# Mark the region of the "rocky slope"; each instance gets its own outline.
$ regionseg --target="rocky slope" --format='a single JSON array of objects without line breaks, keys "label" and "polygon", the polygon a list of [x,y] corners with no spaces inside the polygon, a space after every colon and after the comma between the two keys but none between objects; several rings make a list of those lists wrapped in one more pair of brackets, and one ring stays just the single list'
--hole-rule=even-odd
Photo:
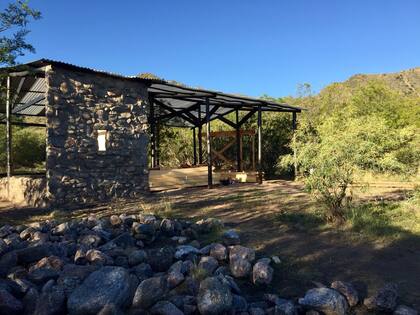
[{"label": "rocky slope", "polygon": [[[284,299],[268,291],[276,268],[283,268],[278,257],[256,259],[255,250],[240,245],[240,236],[233,230],[224,231],[219,242],[203,246],[199,242],[200,236],[222,230],[223,224],[217,219],[207,219],[194,223],[183,220],[161,219],[153,215],[124,215],[99,218],[92,216],[61,223],[53,221],[40,222],[26,226],[1,226],[0,231],[0,314],[72,315],[107,314],[144,314],[171,315],[194,314],[238,314],[247,315],[280,314],[284,315],[311,314],[345,315],[361,307],[381,313],[387,313],[415,315],[416,311],[406,306],[397,306],[398,294],[395,284],[389,284],[373,296],[363,299],[351,284],[339,281],[332,283],[329,287],[321,285],[308,291],[303,298]],[[243,294],[243,285],[252,286],[262,294],[252,298]]]}]

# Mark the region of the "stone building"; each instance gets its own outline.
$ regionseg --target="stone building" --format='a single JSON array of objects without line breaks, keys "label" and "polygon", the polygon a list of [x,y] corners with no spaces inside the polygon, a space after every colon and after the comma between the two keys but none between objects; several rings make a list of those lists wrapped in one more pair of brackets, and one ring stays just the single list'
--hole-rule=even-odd
[{"label": "stone building", "polygon": [[[199,162],[195,153],[196,165],[203,160],[201,127],[205,125],[210,135],[210,121],[214,119],[226,120],[225,116],[233,111],[245,111],[249,117],[258,112],[260,121],[261,111],[281,111],[293,113],[293,121],[300,109],[283,104],[186,87],[155,78],[128,77],[45,59],[34,62],[3,70],[4,103],[0,115],[0,120],[6,127],[6,147],[7,151],[6,176],[0,180],[0,196],[24,205],[47,206],[94,203],[117,198],[130,198],[139,196],[149,190],[149,167],[159,168],[159,149],[158,136],[159,124],[188,127],[199,133]],[[40,177],[28,176],[13,170],[12,125],[46,128],[45,174]],[[213,185],[211,155],[208,160],[209,185]],[[208,140],[206,151],[211,152],[211,144]],[[241,123],[231,123],[239,130]],[[196,151],[196,137],[194,137],[194,154]],[[262,156],[259,150],[259,162]]]}]

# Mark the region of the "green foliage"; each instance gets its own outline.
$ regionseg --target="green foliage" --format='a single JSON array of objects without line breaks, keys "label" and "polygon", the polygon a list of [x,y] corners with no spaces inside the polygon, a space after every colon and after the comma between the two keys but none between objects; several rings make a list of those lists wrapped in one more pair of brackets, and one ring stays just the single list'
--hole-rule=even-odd
[{"label": "green foliage", "polygon": [[[12,141],[13,163],[14,169],[25,168],[34,168],[41,169],[45,160],[45,152],[46,148],[45,139],[45,131],[39,128],[16,128],[18,127],[12,129]],[[0,169],[4,169],[6,165],[6,147],[5,141],[2,141],[0,145]],[[5,127],[3,124],[0,128],[0,138],[5,140]]]},{"label": "green foliage", "polygon": [[[394,173],[412,177],[418,173],[419,165],[420,147],[418,127],[414,124],[412,116],[419,116],[419,107],[410,108],[414,101],[410,98],[399,94],[380,82],[374,80],[362,86],[351,90],[341,84],[335,84],[322,91],[314,101],[317,105],[309,108],[309,114],[303,115],[297,135],[294,148],[297,152],[296,157],[300,173],[305,180],[306,188],[320,201],[326,206],[326,216],[328,220],[341,222],[345,219],[344,202],[348,193],[348,189],[354,180],[354,175],[359,169],[381,173]],[[281,159],[279,164],[281,168],[290,167],[295,161],[293,156],[289,155]],[[410,116],[405,115],[407,111],[411,112]]]},{"label": "green foliage", "polygon": [[38,20],[41,16],[40,12],[30,8],[27,1],[18,0],[14,3],[10,3],[3,12],[0,12],[0,33],[6,34],[0,37],[0,66],[7,65],[16,65],[16,57],[23,56],[26,51],[34,52],[33,46],[26,42],[26,37],[29,32],[27,25],[31,19]]}]

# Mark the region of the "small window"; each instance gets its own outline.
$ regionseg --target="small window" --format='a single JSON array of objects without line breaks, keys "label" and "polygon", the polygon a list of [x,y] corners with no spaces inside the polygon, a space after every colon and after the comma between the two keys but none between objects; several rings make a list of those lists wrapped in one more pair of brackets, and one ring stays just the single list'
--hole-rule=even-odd
[{"label": "small window", "polygon": [[98,142],[98,151],[104,152],[105,151],[106,151],[107,133],[107,131],[105,130],[98,130],[97,140]]}]

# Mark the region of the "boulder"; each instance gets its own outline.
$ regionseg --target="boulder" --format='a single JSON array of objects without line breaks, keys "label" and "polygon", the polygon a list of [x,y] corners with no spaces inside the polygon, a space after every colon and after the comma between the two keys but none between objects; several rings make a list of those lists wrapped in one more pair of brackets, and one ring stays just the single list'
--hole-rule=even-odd
[{"label": "boulder", "polygon": [[243,246],[237,245],[235,246],[231,246],[229,249],[229,257],[230,261],[232,258],[238,258],[245,259],[251,262],[255,260],[255,250]]},{"label": "boulder", "polygon": [[41,259],[48,256],[51,256],[51,247],[47,244],[44,244],[40,245],[32,246],[17,250],[16,253],[18,258],[18,262],[21,264],[27,264],[39,261]]},{"label": "boulder", "polygon": [[122,221],[122,220],[119,216],[115,215],[111,215],[109,218],[109,221],[112,226],[117,227],[121,225]]},{"label": "boulder", "polygon": [[327,288],[316,288],[308,290],[303,298],[301,298],[298,300],[300,304],[306,307],[316,309],[314,310],[320,311],[328,315],[345,315],[349,307],[347,302],[344,296],[337,291],[333,289]]},{"label": "boulder", "polygon": [[205,315],[222,314],[222,313],[230,311],[232,307],[233,299],[232,295],[228,286],[224,285],[218,278],[214,277],[210,277],[203,280],[200,284],[199,291],[197,297],[197,304],[200,314]]},{"label": "boulder", "polygon": [[17,265],[18,261],[18,257],[16,251],[12,251],[3,255],[0,259],[0,277],[4,277],[7,275],[11,268],[15,267]]},{"label": "boulder", "polygon": [[147,309],[158,301],[163,299],[167,289],[167,285],[164,277],[153,277],[142,281],[136,290],[134,295],[133,302],[133,307],[144,308],[142,309]]},{"label": "boulder", "polygon": [[114,304],[106,304],[99,312],[97,315],[125,315],[125,311],[124,313],[119,307]]},{"label": "boulder", "polygon": [[130,266],[134,266],[144,262],[147,260],[147,255],[145,251],[143,250],[132,250],[128,256],[128,263]]},{"label": "boulder", "polygon": [[150,250],[150,251],[147,256],[147,261],[150,265],[154,271],[159,272],[167,271],[169,269],[173,262],[174,253],[174,249],[172,247],[166,246],[161,248],[157,249]]},{"label": "boulder", "polygon": [[274,312],[275,314],[284,315],[298,315],[298,311],[296,307],[292,301],[286,301],[284,302],[274,306]]},{"label": "boulder", "polygon": [[269,264],[263,261],[258,261],[253,267],[252,276],[252,280],[254,284],[270,284],[272,280],[274,271],[272,267],[269,266]]},{"label": "boulder", "polygon": [[345,296],[350,307],[353,307],[357,305],[359,301],[359,298],[358,293],[351,283],[339,281],[335,281],[331,284],[331,288],[332,288],[338,291],[343,295]]},{"label": "boulder", "polygon": [[153,272],[151,267],[149,264],[145,263],[142,263],[132,268],[132,272],[136,275],[140,282],[144,280],[153,276]]},{"label": "boulder", "polygon": [[161,221],[160,228],[161,231],[164,235],[169,236],[174,236],[175,234],[175,221],[168,219],[164,219]]},{"label": "boulder", "polygon": [[79,287],[76,288],[70,295],[68,299],[67,305],[69,313],[73,315],[92,314],[96,314],[107,304],[112,303],[119,307],[128,304],[130,297],[130,277],[128,273],[124,268],[106,266],[90,274]]},{"label": "boulder", "polygon": [[220,261],[227,259],[227,248],[221,244],[215,244],[211,247],[209,255]]},{"label": "boulder", "polygon": [[212,275],[218,266],[218,261],[214,258],[210,256],[202,256],[198,264],[198,268],[199,268],[205,271],[208,276]]},{"label": "boulder", "polygon": [[229,265],[231,274],[235,277],[240,278],[246,277],[250,274],[252,267],[251,263],[247,260],[239,257],[235,257],[231,259],[230,258],[230,263]]},{"label": "boulder", "polygon": [[414,309],[410,307],[403,305],[399,305],[395,310],[393,313],[393,315],[418,315],[418,312]]},{"label": "boulder", "polygon": [[194,254],[198,254],[199,252],[200,251],[196,248],[192,246],[188,245],[181,245],[176,248],[175,256],[176,259],[182,259],[192,253]]},{"label": "boulder", "polygon": [[176,287],[181,283],[183,282],[185,278],[183,274],[182,273],[177,271],[173,271],[168,273],[167,278],[168,287],[171,289]]},{"label": "boulder", "polygon": [[23,307],[22,303],[7,291],[4,289],[0,289],[0,314],[16,314],[20,313],[23,309]]},{"label": "boulder", "polygon": [[34,315],[58,315],[66,313],[65,296],[64,290],[59,286],[51,285],[53,286],[46,286],[46,289],[43,289],[43,291],[39,297],[36,304]]},{"label": "boulder", "polygon": [[112,259],[102,252],[98,250],[95,249],[91,249],[86,252],[86,260],[92,264],[105,265],[110,262],[112,261]]},{"label": "boulder", "polygon": [[239,235],[236,231],[231,229],[223,233],[222,238],[224,245],[229,246],[235,245],[239,245],[240,243],[240,239]]},{"label": "boulder", "polygon": [[150,310],[150,314],[155,315],[184,315],[184,313],[173,304],[171,302],[167,301],[158,301]]},{"label": "boulder", "polygon": [[370,310],[375,310],[385,312],[392,312],[396,308],[398,295],[397,290],[397,285],[392,283],[388,283],[382,288],[374,295],[365,299],[363,304]]}]

